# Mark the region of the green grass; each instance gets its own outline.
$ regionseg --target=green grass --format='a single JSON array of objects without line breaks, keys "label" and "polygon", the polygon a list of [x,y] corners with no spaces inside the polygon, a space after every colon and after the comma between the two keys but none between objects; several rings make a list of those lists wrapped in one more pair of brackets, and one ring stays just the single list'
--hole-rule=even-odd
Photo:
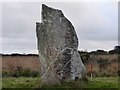
[{"label": "green grass", "polygon": [[118,88],[118,77],[97,77],[92,79],[94,80],[90,81],[90,79],[88,82],[80,81],[81,80],[69,82],[64,82],[60,85],[56,84],[57,85],[43,85],[40,79],[41,78],[36,77],[38,78],[34,78],[28,77],[29,78],[22,77],[18,77],[20,78],[3,78],[2,81],[2,88],[66,88],[67,90],[71,88]]},{"label": "green grass", "polygon": [[92,79],[91,83],[88,84],[87,88],[118,88],[118,77],[100,77],[98,78],[93,78],[93,81]]},{"label": "green grass", "polygon": [[3,78],[2,81],[2,88],[37,88],[41,87],[41,80],[38,78],[34,78],[30,77],[26,78],[25,77],[13,78],[9,77],[11,78]]}]

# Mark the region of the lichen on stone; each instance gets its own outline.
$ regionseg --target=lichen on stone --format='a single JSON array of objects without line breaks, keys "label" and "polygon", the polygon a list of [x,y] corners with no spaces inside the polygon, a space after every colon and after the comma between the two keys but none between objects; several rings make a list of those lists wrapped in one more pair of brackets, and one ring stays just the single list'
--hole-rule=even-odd
[{"label": "lichen on stone", "polygon": [[55,9],[54,9],[43,4],[42,6],[42,10],[41,17],[42,21],[43,22],[39,23],[37,21],[36,26],[37,39],[39,55],[41,66],[41,77],[44,83],[52,84],[53,83],[60,83],[61,81],[65,81],[74,80],[78,78],[79,79],[84,72],[85,74],[85,68],[82,62],[77,50],[78,48],[78,39],[74,28],[72,24],[64,15],[61,10]]}]

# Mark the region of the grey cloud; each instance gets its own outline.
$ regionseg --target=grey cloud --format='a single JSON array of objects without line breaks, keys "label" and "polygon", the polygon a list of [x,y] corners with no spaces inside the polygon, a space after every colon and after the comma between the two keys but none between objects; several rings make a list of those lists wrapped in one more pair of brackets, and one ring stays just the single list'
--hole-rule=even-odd
[{"label": "grey cloud", "polygon": [[117,3],[99,3],[93,2],[95,3],[91,2],[85,3],[86,2],[83,2],[79,3],[49,3],[51,4],[48,4],[52,6],[57,5],[55,6],[61,9],[62,9],[65,14],[66,17],[69,18],[72,23],[75,27],[77,33],[79,37],[79,40],[83,39],[86,40],[90,40],[111,41],[109,40],[115,41],[113,40],[117,41],[118,33],[117,26],[118,28],[117,24],[118,26],[117,19]]},{"label": "grey cloud", "polygon": [[22,4],[18,5],[17,3],[17,6],[15,2],[14,4],[12,3],[11,5],[11,3],[7,5],[5,4],[7,3],[3,4],[3,37],[17,37],[22,38],[22,37],[27,35],[25,34],[31,35],[30,37],[35,34],[32,33],[35,33],[35,23],[38,19],[39,21],[39,11],[40,13],[39,8],[40,10],[39,6],[36,6],[36,2],[34,5],[34,2],[31,6],[31,3],[27,3],[20,5]]},{"label": "grey cloud", "polygon": [[[22,53],[26,52],[24,53],[30,53],[30,51],[36,51],[37,53],[37,48],[35,47],[36,43],[35,39],[22,39],[20,38],[16,39],[6,38],[8,39],[4,39],[3,44],[2,42],[3,46],[2,49],[3,47],[3,52],[9,52],[10,53],[11,50],[12,52],[17,51],[24,52]],[[7,42],[6,43],[6,41],[7,41]],[[10,50],[10,51],[9,51],[9,50]]]},{"label": "grey cloud", "polygon": [[[111,41],[113,42],[109,41],[99,41],[85,40],[81,40],[79,49],[82,50],[86,50],[91,51],[100,49],[105,50],[110,50],[114,48],[115,44],[119,43],[117,42],[119,41]],[[113,46],[112,48],[110,47]],[[90,47],[89,48],[89,46],[90,46]],[[104,48],[103,49],[103,47],[104,47]]]},{"label": "grey cloud", "polygon": [[36,32],[35,30],[36,26],[35,23],[38,21],[42,22],[41,21],[41,13],[40,15],[41,9],[41,4],[44,3],[47,5],[52,7],[55,8],[61,9],[66,17],[71,21],[75,28],[78,36],[79,38],[79,43],[80,43],[78,48],[81,49],[85,49],[92,50],[96,49],[100,47],[107,50],[114,47],[117,43],[117,36],[118,32],[117,27],[117,12],[116,7],[117,9],[117,3],[92,3],[87,2],[73,3],[59,3],[53,2],[55,3],[49,2],[38,2],[32,3],[34,2],[24,3],[26,2],[22,3],[3,3],[3,8],[2,6],[3,13],[2,11],[3,19],[2,26],[3,26],[2,30],[3,44],[2,42],[3,48],[3,52],[13,52],[15,51],[28,53],[31,52],[37,52]]}]

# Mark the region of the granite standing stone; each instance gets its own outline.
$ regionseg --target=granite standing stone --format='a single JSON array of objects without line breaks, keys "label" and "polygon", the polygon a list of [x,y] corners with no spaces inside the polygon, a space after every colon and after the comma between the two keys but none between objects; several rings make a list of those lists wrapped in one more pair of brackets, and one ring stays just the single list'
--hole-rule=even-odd
[{"label": "granite standing stone", "polygon": [[70,21],[64,16],[61,10],[55,9],[54,9],[43,4],[42,5],[42,17],[42,21],[41,23],[37,22],[36,25],[37,39],[39,55],[41,66],[41,77],[43,82],[47,84],[50,84],[59,83],[62,81],[66,81],[78,79],[83,77],[80,76],[85,73],[85,68],[82,62],[78,52],[77,50],[78,48],[78,39],[74,28]]}]

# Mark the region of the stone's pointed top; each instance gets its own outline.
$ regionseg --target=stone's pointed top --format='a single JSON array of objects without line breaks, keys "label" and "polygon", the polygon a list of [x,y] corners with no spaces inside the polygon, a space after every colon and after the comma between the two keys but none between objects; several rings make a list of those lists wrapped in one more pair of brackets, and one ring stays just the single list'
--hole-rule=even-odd
[{"label": "stone's pointed top", "polygon": [[54,9],[53,8],[46,6],[48,5],[42,4],[42,10],[50,9]]},{"label": "stone's pointed top", "polygon": [[47,18],[55,15],[60,16],[64,16],[61,10],[57,9],[55,9],[44,4],[42,4],[42,13],[41,11],[42,15],[42,21],[43,19],[47,19]]},{"label": "stone's pointed top", "polygon": [[43,4],[42,5],[43,9],[45,7],[49,7],[47,5]]},{"label": "stone's pointed top", "polygon": [[42,4],[42,10],[46,10],[47,8],[47,10],[58,11],[63,12],[61,10],[57,9],[55,9],[44,4]]}]

